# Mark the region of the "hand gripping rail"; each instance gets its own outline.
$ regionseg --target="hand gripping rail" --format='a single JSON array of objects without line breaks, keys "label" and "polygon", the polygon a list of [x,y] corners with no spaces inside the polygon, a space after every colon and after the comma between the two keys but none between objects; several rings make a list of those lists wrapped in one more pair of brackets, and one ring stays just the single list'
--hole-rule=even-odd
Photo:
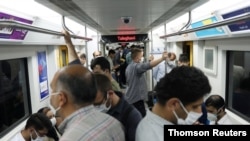
[{"label": "hand gripping rail", "polygon": [[[61,32],[51,30],[38,27],[26,24],[16,21],[12,20],[0,19],[0,27],[8,27],[12,28],[23,29],[36,32],[48,34],[62,36],[63,36],[65,35]],[[91,38],[83,37],[75,35],[71,35],[70,34],[71,38],[78,39],[82,39],[87,41],[91,41],[92,40]]]}]

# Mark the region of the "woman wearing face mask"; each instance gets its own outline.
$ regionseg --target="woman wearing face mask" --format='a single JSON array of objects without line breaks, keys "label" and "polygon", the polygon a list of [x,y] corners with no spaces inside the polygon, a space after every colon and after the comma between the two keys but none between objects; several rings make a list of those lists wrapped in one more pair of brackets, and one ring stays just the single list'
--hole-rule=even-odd
[{"label": "woman wearing face mask", "polygon": [[208,120],[210,121],[210,125],[216,125],[214,124],[223,125],[232,125],[233,123],[229,116],[227,114],[225,110],[225,102],[223,98],[219,95],[212,95],[208,97],[205,102],[206,108],[208,112]]},{"label": "woman wearing face mask", "polygon": [[52,123],[51,125],[50,119],[43,114],[39,113],[33,113],[29,118],[26,123],[25,128],[15,135],[10,141],[44,141],[44,138],[47,134],[49,129],[52,128]]},{"label": "woman wearing face mask", "polygon": [[53,126],[53,128],[49,129],[48,133],[44,139],[44,141],[59,141],[59,137],[60,135],[57,128],[57,120],[54,115],[50,108],[48,107],[44,107],[40,109],[39,108],[38,113],[41,113],[47,116],[50,120]]},{"label": "woman wearing face mask", "polygon": [[163,133],[164,129],[164,125],[175,125],[173,124],[182,125],[191,125],[195,124],[202,114],[202,110],[201,109],[203,101],[203,97],[209,93],[210,93],[211,89],[207,76],[199,69],[194,67],[184,66],[179,66],[181,67],[176,67],[169,73],[164,76],[157,84],[154,90],[156,94],[157,101],[154,105],[151,111],[149,109],[147,112],[146,117],[143,118],[139,124],[136,131],[136,141],[154,140],[155,141],[163,141],[164,137]]}]

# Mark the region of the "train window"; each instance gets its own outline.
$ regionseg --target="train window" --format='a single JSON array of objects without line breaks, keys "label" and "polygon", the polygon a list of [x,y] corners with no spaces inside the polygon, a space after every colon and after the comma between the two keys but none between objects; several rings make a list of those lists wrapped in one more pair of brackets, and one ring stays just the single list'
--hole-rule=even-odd
[{"label": "train window", "polygon": [[229,109],[239,115],[243,118],[248,121],[250,121],[250,62],[249,64],[250,56],[250,52],[248,51],[228,51],[227,54],[227,61],[228,59],[227,68],[228,71],[227,76],[227,105]]},{"label": "train window", "polygon": [[0,60],[0,114],[1,112],[0,121],[0,137],[1,137],[7,133],[26,118],[27,118],[30,113],[28,95],[29,93],[27,73],[27,59],[22,58],[22,59]]}]

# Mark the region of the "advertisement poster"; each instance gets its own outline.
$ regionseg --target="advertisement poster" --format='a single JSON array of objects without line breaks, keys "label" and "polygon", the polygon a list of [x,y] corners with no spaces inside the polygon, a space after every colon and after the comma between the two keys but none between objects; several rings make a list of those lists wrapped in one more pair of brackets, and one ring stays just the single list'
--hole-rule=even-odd
[{"label": "advertisement poster", "polygon": [[[245,31],[249,31],[250,29],[250,20],[247,20],[243,21],[233,24],[228,25],[229,28],[231,32]],[[234,11],[230,12],[226,14],[222,15],[223,19],[227,19],[242,15],[248,13],[250,10],[250,6]]]},{"label": "advertisement poster", "polygon": [[[0,40],[1,38],[3,39],[7,39],[20,40],[24,40],[25,37],[28,31],[27,30],[19,29],[8,27],[0,27]],[[3,20],[5,19],[17,21],[25,24],[32,24],[33,22],[33,21],[18,17],[11,15],[1,12],[0,13],[0,19]]]},{"label": "advertisement poster", "polygon": [[48,86],[48,79],[47,68],[46,53],[44,50],[43,52],[39,52],[37,53],[38,63],[39,78],[40,92],[40,99],[42,100],[47,97],[48,97],[49,93]]},{"label": "advertisement poster", "polygon": [[[195,33],[198,38],[207,37],[211,37],[221,35],[225,35],[225,32],[222,27],[218,27],[214,28],[211,28],[203,30],[197,31]],[[217,21],[216,17],[212,17],[198,22],[192,23],[191,26],[192,28],[196,28],[200,27],[214,23],[218,22]]]}]

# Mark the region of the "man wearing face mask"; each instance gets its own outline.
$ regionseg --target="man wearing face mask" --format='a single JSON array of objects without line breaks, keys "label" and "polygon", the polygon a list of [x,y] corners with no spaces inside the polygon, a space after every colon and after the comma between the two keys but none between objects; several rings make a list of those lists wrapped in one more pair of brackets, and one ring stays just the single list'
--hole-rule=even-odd
[{"label": "man wearing face mask", "polygon": [[142,118],[142,117],[139,111],[125,100],[123,95],[122,93],[117,91],[113,91],[112,88],[111,83],[107,76],[106,76],[102,74],[95,74],[96,81],[97,85],[97,95],[94,103],[95,107],[98,111],[104,112],[112,116],[118,120],[123,124],[125,132],[125,135],[126,141],[135,141],[135,133],[137,126]]},{"label": "man wearing face mask", "polygon": [[225,110],[225,102],[223,98],[219,95],[211,95],[206,99],[205,103],[207,111],[208,117],[207,117],[210,122],[210,125],[216,125],[214,124],[221,125],[232,125],[233,123],[229,116],[227,114]]},{"label": "man wearing face mask", "polygon": [[51,128],[48,130],[48,134],[46,136],[48,137],[44,137],[47,139],[45,140],[43,141],[59,141],[59,137],[61,136],[59,132],[58,131],[57,124],[58,126],[60,122],[57,122],[57,119],[61,119],[58,117],[56,118],[53,114],[49,107],[42,107],[44,108],[40,108],[37,113],[41,113],[47,116],[50,120],[53,126],[53,128]]},{"label": "man wearing face mask", "polygon": [[92,72],[94,73],[98,73],[106,75],[110,80],[112,85],[112,89],[116,91],[121,91],[121,89],[117,81],[113,78],[111,73],[110,64],[108,60],[104,57],[99,57],[95,59],[94,59],[91,65]]},{"label": "man wearing face mask", "polygon": [[48,130],[52,128],[52,123],[51,125],[50,119],[43,114],[39,113],[34,113],[36,114],[32,114],[27,121],[24,129],[13,137],[10,141],[43,141],[43,138],[47,135],[48,131]]},{"label": "man wearing face mask", "polygon": [[64,38],[68,49],[70,65],[64,67],[57,71],[54,76],[50,84],[51,88],[50,98],[49,102],[50,108],[55,116],[60,116],[63,121],[58,127],[59,131],[62,135],[60,140],[81,141],[91,140],[100,141],[106,140],[111,141],[124,141],[125,139],[124,133],[122,125],[119,121],[112,117],[106,114],[99,112],[94,109],[93,103],[95,99],[97,91],[95,78],[92,72],[91,72],[85,67],[79,64],[79,59],[76,52],[73,44],[71,40],[70,35],[67,31],[64,31]]},{"label": "man wearing face mask", "polygon": [[146,117],[143,118],[139,124],[136,131],[136,141],[154,140],[155,141],[163,141],[164,137],[163,133],[164,129],[164,125],[175,125],[173,124],[182,125],[193,125],[202,114],[201,108],[203,101],[203,97],[209,93],[210,93],[211,89],[207,76],[200,70],[198,68],[185,66],[179,66],[181,67],[176,67],[169,73],[164,76],[157,84],[154,90],[156,94],[157,100],[151,111],[148,109]]}]

